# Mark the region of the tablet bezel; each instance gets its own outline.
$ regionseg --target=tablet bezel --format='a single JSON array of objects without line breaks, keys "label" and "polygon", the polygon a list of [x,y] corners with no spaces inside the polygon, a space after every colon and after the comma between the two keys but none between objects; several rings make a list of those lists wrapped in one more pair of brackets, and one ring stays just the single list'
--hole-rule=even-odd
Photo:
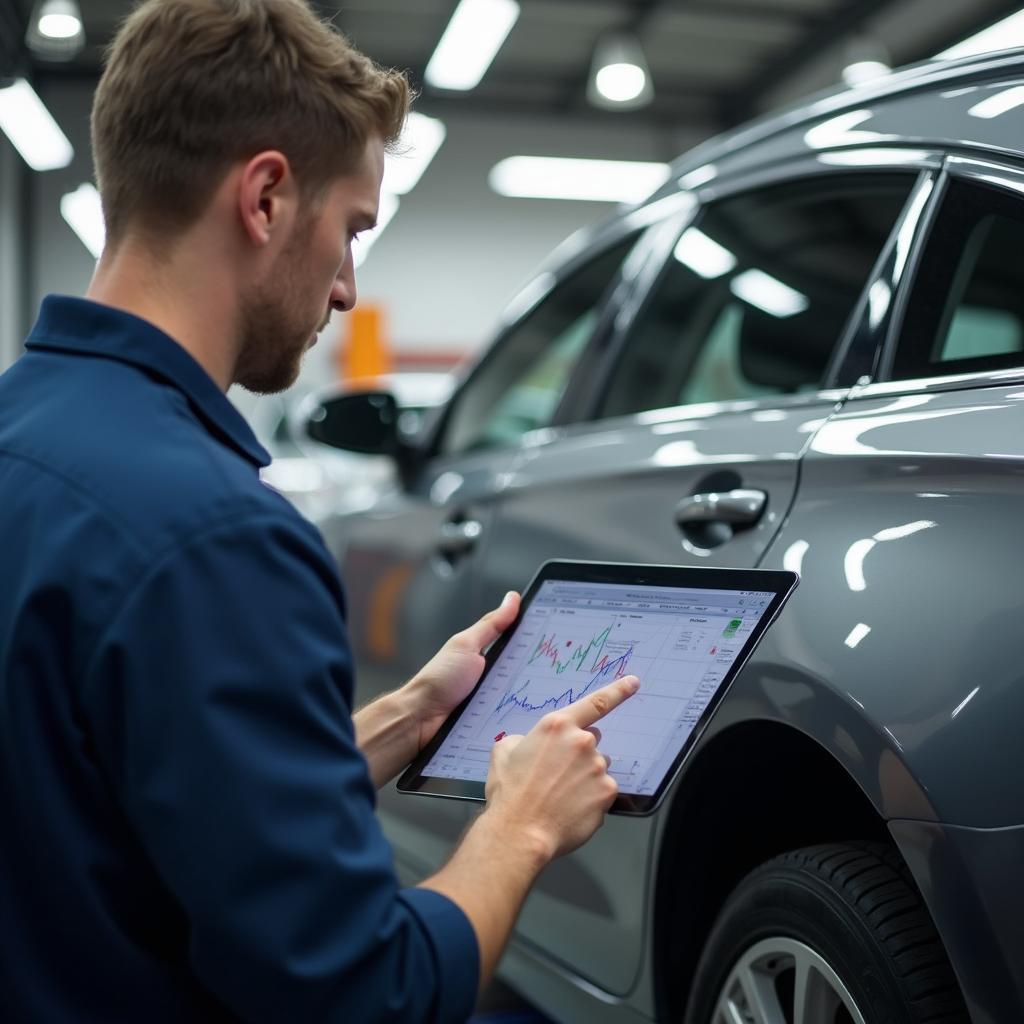
[{"label": "tablet bezel", "polygon": [[733,682],[799,582],[798,574],[790,571],[562,560],[550,560],[541,566],[524,591],[519,616],[485,653],[485,668],[473,690],[448,717],[435,735],[398,779],[395,787],[402,793],[485,802],[485,782],[423,775],[423,770],[455,725],[518,628],[527,609],[543,583],[553,580],[641,586],[646,585],[700,589],[771,592],[771,601],[654,793],[650,794],[619,794],[609,813],[646,816],[656,810]]}]

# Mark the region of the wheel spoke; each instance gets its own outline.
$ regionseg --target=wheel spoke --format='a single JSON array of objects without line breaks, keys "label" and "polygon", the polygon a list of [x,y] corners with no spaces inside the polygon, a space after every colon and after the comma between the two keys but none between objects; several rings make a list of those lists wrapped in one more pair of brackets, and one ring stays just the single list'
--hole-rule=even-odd
[{"label": "wheel spoke", "polygon": [[747,964],[743,964],[738,971],[738,980],[742,988],[746,1000],[748,1013],[752,1018],[753,1024],[787,1024],[787,1019],[778,999],[772,979],[765,973]]},{"label": "wheel spoke", "polygon": [[713,1024],[747,1024],[742,1015],[740,1009],[728,993],[728,988],[718,1002],[714,1013]]},{"label": "wheel spoke", "polygon": [[829,987],[820,974],[806,958],[799,957],[796,964],[794,992],[793,1024],[826,1024],[830,1019],[827,1008]]},{"label": "wheel spoke", "polygon": [[827,964],[805,945],[796,951],[793,1020],[793,1024],[820,1024],[834,1021],[839,1007],[844,1006],[857,1024],[864,1024],[863,1018],[838,978]]},{"label": "wheel spoke", "polygon": [[[845,1008],[853,1024],[867,1024],[838,974],[822,956],[809,946],[791,937],[775,936],[757,942],[743,953],[734,964],[718,994],[710,1024],[835,1024],[840,1006]],[[779,994],[788,988],[788,974],[793,974],[792,999],[787,996],[784,1008]]]}]

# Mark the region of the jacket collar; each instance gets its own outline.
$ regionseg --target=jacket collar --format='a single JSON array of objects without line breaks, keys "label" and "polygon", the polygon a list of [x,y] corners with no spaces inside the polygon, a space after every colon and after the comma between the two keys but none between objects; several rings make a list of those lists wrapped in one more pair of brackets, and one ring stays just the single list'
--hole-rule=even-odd
[{"label": "jacket collar", "polygon": [[194,412],[209,432],[259,467],[270,464],[270,456],[257,440],[247,422],[198,362],[178,343],[154,325],[129,313],[85,299],[51,295],[44,299],[38,319],[26,343],[28,349],[46,349],[115,360],[141,368],[174,386],[186,396]]}]

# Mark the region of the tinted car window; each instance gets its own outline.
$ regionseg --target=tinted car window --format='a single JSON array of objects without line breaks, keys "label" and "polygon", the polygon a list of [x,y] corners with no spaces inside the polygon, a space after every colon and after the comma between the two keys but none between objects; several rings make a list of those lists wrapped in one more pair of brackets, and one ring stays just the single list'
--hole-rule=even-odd
[{"label": "tinted car window", "polygon": [[1020,200],[985,186],[953,181],[929,236],[927,248],[916,278],[895,357],[892,377],[902,379],[1000,369],[1024,364],[1024,262],[1020,256],[1024,245],[1024,205]]},{"label": "tinted car window", "polygon": [[739,196],[711,206],[696,224],[684,230],[651,298],[631,332],[600,409],[601,416],[619,415],[687,403],[757,398],[817,388],[845,324],[916,180],[910,174],[846,179],[815,179]]},{"label": "tinted car window", "polygon": [[633,234],[597,256],[560,284],[530,313],[508,333],[480,367],[456,400],[442,440],[442,452],[451,453],[504,446],[515,442],[523,433],[550,423],[573,370],[596,325],[604,296],[637,237]]}]

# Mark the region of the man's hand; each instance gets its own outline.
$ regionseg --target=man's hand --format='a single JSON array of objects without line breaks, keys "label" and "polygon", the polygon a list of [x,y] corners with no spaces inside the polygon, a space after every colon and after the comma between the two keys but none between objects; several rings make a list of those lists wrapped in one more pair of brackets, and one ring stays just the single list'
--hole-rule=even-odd
[{"label": "man's hand", "polygon": [[596,750],[600,736],[594,724],[636,692],[639,684],[636,676],[624,677],[569,706],[544,716],[526,736],[506,736],[494,745],[486,790],[487,804],[449,861],[439,872],[419,884],[449,897],[465,912],[475,931],[479,943],[481,988],[487,983],[497,963],[524,900],[537,875],[552,858],[576,849],[598,830],[619,789],[608,771],[608,760]]},{"label": "man's hand", "polygon": [[626,676],[574,703],[542,717],[526,736],[508,735],[494,745],[486,788],[488,811],[543,839],[549,847],[552,858],[575,850],[595,832],[618,793],[618,783],[608,773],[609,759],[597,750],[600,734],[593,725],[638,690],[639,681],[636,676]]},{"label": "man's hand", "polygon": [[375,786],[383,786],[408,764],[434,735],[447,716],[470,692],[479,679],[485,664],[482,651],[503,633],[518,615],[520,599],[516,592],[508,592],[500,607],[488,613],[467,629],[451,637],[425,667],[400,689],[384,695],[358,711],[354,716],[358,744],[367,760]]},{"label": "man's hand", "polygon": [[487,613],[471,626],[450,638],[433,658],[402,688],[418,724],[418,752],[427,744],[447,717],[471,691],[479,680],[485,665],[483,651],[511,625],[519,611],[520,598],[517,592],[509,591],[499,607]]}]

